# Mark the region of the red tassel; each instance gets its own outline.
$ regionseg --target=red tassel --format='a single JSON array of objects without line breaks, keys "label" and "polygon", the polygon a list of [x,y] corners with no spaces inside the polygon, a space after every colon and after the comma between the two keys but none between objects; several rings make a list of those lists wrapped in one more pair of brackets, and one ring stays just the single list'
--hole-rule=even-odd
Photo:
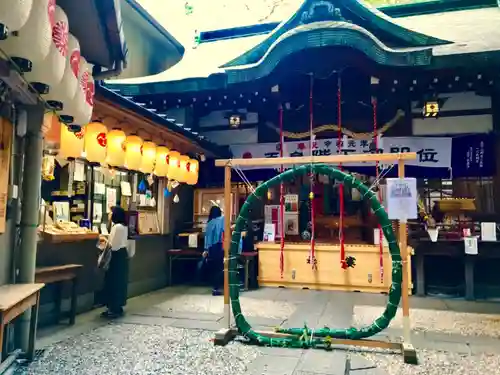
[{"label": "red tassel", "polygon": [[[311,167],[310,183],[311,217],[311,240],[310,244],[311,248],[311,257],[310,262],[312,266],[312,269],[316,269],[317,265],[315,257],[315,220],[314,197],[314,174]],[[310,139],[310,151],[311,157],[313,156],[314,140],[313,141],[314,136],[313,131],[314,117],[313,110],[314,112],[313,91],[314,77],[312,74],[310,77],[310,86],[309,105]]]},{"label": "red tassel", "polygon": [[[281,227],[280,250],[280,266],[281,278],[283,278],[284,270],[284,255],[285,233],[284,214],[284,186],[282,182],[280,185],[280,213]],[[280,106],[279,113],[280,138],[280,157],[283,157],[284,146],[283,131],[283,108],[284,107]],[[280,172],[283,173],[284,169],[283,165],[281,165]]]},{"label": "red tassel", "polygon": [[[378,223],[379,237],[379,255],[380,277],[380,282],[383,283],[384,281],[384,272],[383,249],[383,234],[382,229],[380,223]],[[372,97],[373,118],[374,130],[374,136],[375,152],[378,152],[378,141],[377,106],[377,97]],[[379,178],[379,161],[376,161],[376,182]],[[378,190],[378,198],[380,202],[382,198],[381,193],[380,187]]]},{"label": "red tassel", "polygon": [[[340,211],[339,216],[339,234],[341,265],[341,269],[347,269],[348,267],[345,260],[345,249],[344,226],[343,222],[344,220],[344,187],[343,183],[340,183],[339,188],[339,207]],[[338,125],[337,148],[338,154],[340,155],[342,151],[342,140],[343,136],[342,131],[342,112],[341,101],[342,97],[341,92],[341,79],[339,74],[337,83]],[[340,162],[339,166],[339,170],[343,170],[342,164]]]}]

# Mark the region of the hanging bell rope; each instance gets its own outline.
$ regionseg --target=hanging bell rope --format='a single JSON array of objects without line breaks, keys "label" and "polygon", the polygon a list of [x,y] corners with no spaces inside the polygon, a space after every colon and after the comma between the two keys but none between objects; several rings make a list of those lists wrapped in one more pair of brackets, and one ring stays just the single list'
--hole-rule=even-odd
[{"label": "hanging bell rope", "polygon": [[[285,240],[284,205],[284,185],[282,181],[280,184],[280,226],[281,230],[280,245],[280,268],[281,278],[283,278],[284,270],[284,248]],[[283,157],[284,149],[283,151],[284,146],[284,142],[282,131],[283,133],[283,108],[280,104],[279,112],[280,136],[280,157]],[[280,173],[283,173],[284,167],[282,164],[280,168]]]},{"label": "hanging bell rope", "polygon": [[314,82],[314,77],[311,73],[310,78],[309,103],[309,144],[311,160],[310,169],[310,190],[309,195],[311,228],[310,249],[310,255],[308,261],[312,266],[313,271],[317,269],[317,261],[315,255],[315,211],[314,188],[313,154],[313,150],[315,142],[314,139],[314,100],[313,96]]},{"label": "hanging bell rope", "polygon": [[[379,247],[379,255],[380,277],[380,282],[383,283],[384,281],[384,272],[383,249],[383,232],[380,223],[378,223]],[[373,129],[375,152],[378,152],[378,143],[377,120],[377,99],[374,95],[371,99],[373,112]],[[376,172],[376,181],[379,181],[379,161],[377,160],[375,164]],[[378,198],[381,203],[382,197],[381,190],[379,184],[378,193]]]},{"label": "hanging bell rope", "polygon": [[[340,260],[342,269],[347,269],[348,267],[345,257],[345,249],[344,226],[344,187],[343,183],[339,183],[339,231],[340,253]],[[341,76],[339,72],[337,82],[337,99],[338,121],[337,150],[338,154],[341,155],[342,151],[342,103],[341,80]],[[340,171],[344,171],[341,163],[340,162],[338,167]]]}]

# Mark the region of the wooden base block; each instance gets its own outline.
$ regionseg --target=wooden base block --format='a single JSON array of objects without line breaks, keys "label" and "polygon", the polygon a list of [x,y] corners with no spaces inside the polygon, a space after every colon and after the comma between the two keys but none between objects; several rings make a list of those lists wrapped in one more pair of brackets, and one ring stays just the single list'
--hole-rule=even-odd
[{"label": "wooden base block", "polygon": [[418,357],[415,349],[412,344],[403,343],[402,346],[403,355],[404,363],[417,365],[418,363]]},{"label": "wooden base block", "polygon": [[214,341],[214,345],[219,346],[225,346],[237,336],[237,331],[233,329],[224,328],[219,330],[219,331],[215,333]]}]

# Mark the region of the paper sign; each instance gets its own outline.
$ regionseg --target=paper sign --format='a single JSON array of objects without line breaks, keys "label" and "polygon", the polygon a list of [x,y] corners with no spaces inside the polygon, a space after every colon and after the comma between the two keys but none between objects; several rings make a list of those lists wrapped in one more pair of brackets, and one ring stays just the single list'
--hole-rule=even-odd
[{"label": "paper sign", "polygon": [[102,204],[97,202],[94,202],[93,205],[93,215],[92,222],[93,224],[97,224],[102,222]]},{"label": "paper sign", "polygon": [[387,178],[387,208],[389,219],[405,221],[409,219],[417,219],[417,186],[415,178]]},{"label": "paper sign", "polygon": [[478,238],[475,236],[471,236],[469,237],[465,237],[464,240],[465,253],[469,255],[478,255]]},{"label": "paper sign", "polygon": [[481,225],[481,240],[484,241],[491,241],[493,242],[497,241],[496,228],[496,223],[492,222],[482,222]]},{"label": "paper sign", "polygon": [[196,233],[190,233],[188,239],[188,244],[189,248],[197,248],[198,246],[198,234]]},{"label": "paper sign", "polygon": [[284,196],[285,212],[298,212],[299,198],[297,194],[288,194]]},{"label": "paper sign", "polygon": [[54,221],[57,222],[69,222],[70,220],[70,209],[69,202],[54,202],[53,205],[53,213]]},{"label": "paper sign", "polygon": [[299,235],[299,217],[298,213],[290,213],[286,212],[285,215],[285,235]]},{"label": "paper sign", "polygon": [[107,188],[106,191],[106,201],[107,213],[111,212],[111,208],[117,205],[117,193],[115,188]]},{"label": "paper sign", "polygon": [[74,170],[74,181],[81,182],[85,181],[85,165],[84,163],[79,161],[75,161]]},{"label": "paper sign", "polygon": [[274,242],[275,240],[275,231],[276,233],[275,225],[271,223],[272,224],[266,224],[264,225],[264,229],[263,240],[266,242]]},{"label": "paper sign", "polygon": [[131,187],[130,183],[127,181],[121,181],[120,185],[121,189],[121,193],[123,197],[124,196],[128,197],[132,196]]},{"label": "paper sign", "polygon": [[94,194],[104,195],[106,190],[105,184],[101,183],[95,183],[94,186]]}]

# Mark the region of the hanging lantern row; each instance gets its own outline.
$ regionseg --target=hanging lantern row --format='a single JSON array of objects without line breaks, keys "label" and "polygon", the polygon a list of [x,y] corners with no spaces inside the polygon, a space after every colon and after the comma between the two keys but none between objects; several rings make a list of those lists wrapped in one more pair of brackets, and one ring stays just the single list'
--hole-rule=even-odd
[{"label": "hanging lantern row", "polygon": [[150,140],[145,141],[137,135],[133,134],[128,136],[120,129],[115,128],[108,132],[106,126],[98,121],[87,124],[80,132],[73,132],[64,124],[60,124],[60,146],[58,158],[63,159],[68,159],[84,157],[90,162],[107,164],[114,167],[124,167],[130,170],[139,171],[146,174],[154,174],[159,177],[163,177],[183,183],[194,185],[198,182],[199,162],[175,151],[170,151],[166,146],[158,146]]},{"label": "hanging lantern row", "polygon": [[89,64],[81,55],[79,42],[69,31],[68,17],[62,9],[56,5],[56,0],[13,0],[0,2],[0,24],[7,28],[8,32],[0,38],[0,48],[7,53],[20,69],[26,79],[65,123],[77,128],[90,122],[92,116],[95,87]]}]

